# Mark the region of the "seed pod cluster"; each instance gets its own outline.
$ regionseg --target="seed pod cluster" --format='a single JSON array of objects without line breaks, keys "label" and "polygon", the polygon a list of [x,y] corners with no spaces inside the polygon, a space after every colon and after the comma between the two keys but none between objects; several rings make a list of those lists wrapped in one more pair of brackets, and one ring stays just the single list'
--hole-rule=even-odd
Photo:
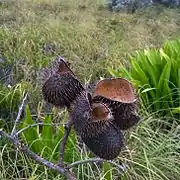
[{"label": "seed pod cluster", "polygon": [[48,68],[43,70],[43,76],[42,93],[44,98],[47,102],[51,103],[56,106],[69,108],[69,112],[72,120],[73,127],[79,136],[80,135],[83,141],[92,152],[96,155],[107,160],[116,158],[119,154],[121,150],[124,145],[124,138],[121,130],[126,130],[130,128],[137,123],[140,119],[137,114],[138,106],[136,94],[134,89],[130,82],[125,79],[121,78],[111,78],[102,80],[97,83],[91,95],[82,85],[69,67],[68,63],[62,58],[58,56],[52,65]]}]

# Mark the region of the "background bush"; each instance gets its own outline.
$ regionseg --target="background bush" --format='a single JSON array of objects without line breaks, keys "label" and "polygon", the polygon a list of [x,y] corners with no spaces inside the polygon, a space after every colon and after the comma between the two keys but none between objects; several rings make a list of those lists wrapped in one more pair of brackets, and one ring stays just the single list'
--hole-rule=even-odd
[{"label": "background bush", "polygon": [[170,41],[164,44],[162,48],[158,49],[146,49],[142,51],[138,51],[134,56],[130,58],[130,65],[128,69],[122,65],[116,70],[110,69],[111,75],[118,77],[125,77],[133,81],[139,90],[139,92],[143,105],[148,111],[153,112],[157,112],[162,115],[173,113],[171,112],[177,113],[180,106],[180,40],[173,40],[175,41]]}]

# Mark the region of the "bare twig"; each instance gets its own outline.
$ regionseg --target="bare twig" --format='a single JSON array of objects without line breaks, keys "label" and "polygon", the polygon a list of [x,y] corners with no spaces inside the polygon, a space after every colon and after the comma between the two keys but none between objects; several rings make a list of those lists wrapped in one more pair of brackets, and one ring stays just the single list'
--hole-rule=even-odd
[{"label": "bare twig", "polygon": [[65,147],[69,134],[71,130],[71,121],[70,116],[67,120],[66,124],[64,126],[65,130],[64,135],[61,142],[60,147],[60,152],[58,165],[61,166],[63,166],[64,154]]},{"label": "bare twig", "polygon": [[75,166],[83,164],[92,163],[109,162],[107,163],[111,164],[116,167],[123,173],[125,173],[125,172],[127,168],[127,166],[126,166],[122,164],[123,165],[117,164],[117,163],[110,160],[108,160],[97,158],[92,158],[90,159],[77,161],[67,166],[68,169],[70,169],[74,167]]},{"label": "bare twig", "polygon": [[14,126],[11,133],[11,136],[14,136],[16,132],[16,128],[22,114],[25,103],[25,102],[27,99],[28,94],[27,92],[24,96],[24,97],[21,104],[19,108],[18,114],[15,121]]},{"label": "bare twig", "polygon": [[20,134],[27,130],[28,129],[32,128],[33,127],[41,125],[46,126],[54,126],[54,124],[47,123],[47,124],[42,122],[38,122],[40,123],[31,124],[23,128],[15,133],[15,136],[18,137],[19,135]]},{"label": "bare twig", "polygon": [[0,135],[5,138],[9,140],[12,144],[22,152],[32,159],[39,163],[40,164],[41,164],[49,168],[50,169],[54,170],[60,173],[65,176],[68,180],[76,180],[76,179],[67,169],[54,164],[47,160],[39,156],[30,150],[25,146],[20,143],[18,139],[12,136],[7,134],[1,130],[0,131]]}]

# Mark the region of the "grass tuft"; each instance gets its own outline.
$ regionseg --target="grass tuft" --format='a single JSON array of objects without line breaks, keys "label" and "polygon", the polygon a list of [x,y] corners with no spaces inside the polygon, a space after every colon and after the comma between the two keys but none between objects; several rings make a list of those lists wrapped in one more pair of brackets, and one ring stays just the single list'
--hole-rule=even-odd
[{"label": "grass tuft", "polygon": [[[180,37],[180,13],[179,9],[172,9],[161,6],[145,8],[133,14],[119,13],[113,13],[108,11],[105,7],[105,0],[40,0],[8,0],[0,3],[0,57],[7,59],[7,63],[13,66],[13,77],[14,85],[11,90],[3,86],[0,88],[0,107],[11,115],[12,110],[16,115],[19,100],[23,96],[24,90],[29,90],[29,105],[33,112],[33,117],[42,118],[47,114],[42,109],[41,104],[42,98],[40,94],[38,82],[38,73],[41,68],[45,66],[57,55],[62,55],[70,61],[72,68],[81,80],[83,82],[91,77],[91,81],[95,81],[101,77],[107,77],[111,75],[107,72],[107,67],[118,67],[120,63],[129,66],[127,55],[141,49],[152,47],[160,47],[165,40],[174,39]],[[116,161],[126,163],[129,167],[127,171],[124,175],[119,174],[115,168],[104,164],[103,168],[96,165],[79,165],[76,170],[78,178],[83,180],[112,179],[119,178],[123,180],[177,180],[180,176],[180,166],[178,161],[180,156],[179,131],[177,123],[171,119],[172,127],[168,132],[159,127],[169,122],[162,118],[154,118],[154,114],[148,114],[142,107],[141,111],[142,117],[142,122],[134,130],[127,133],[126,134],[129,151],[124,150]],[[0,142],[0,179],[22,179],[37,180],[46,179],[50,180],[63,179],[60,175],[41,166],[32,161],[18,151],[13,149],[9,143],[1,139]],[[72,161],[84,159],[90,156],[89,153],[80,153],[73,149],[68,151],[72,152]],[[4,127],[8,119],[1,116],[0,123],[0,128]],[[49,51],[44,52],[44,46],[51,47]],[[55,114],[59,115],[59,110],[54,109]],[[14,116],[7,118],[12,121]],[[16,107],[15,112],[11,107]],[[158,122],[159,126],[153,126]]]}]

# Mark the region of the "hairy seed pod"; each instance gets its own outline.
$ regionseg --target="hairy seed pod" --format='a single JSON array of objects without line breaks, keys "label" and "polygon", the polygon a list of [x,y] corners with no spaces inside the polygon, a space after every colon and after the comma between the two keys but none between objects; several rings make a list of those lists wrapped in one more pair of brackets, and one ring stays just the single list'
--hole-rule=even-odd
[{"label": "hairy seed pod", "polygon": [[111,111],[105,104],[101,103],[92,103],[92,111],[93,121],[109,121],[107,120],[112,119],[112,116]]},{"label": "hairy seed pod", "polygon": [[137,104],[133,103],[135,104],[122,104],[122,106],[118,107],[114,112],[115,121],[118,126],[121,130],[126,130],[137,124],[140,120],[140,117],[137,112]]},{"label": "hairy seed pod", "polygon": [[75,129],[78,135],[80,135],[83,141],[92,152],[96,155],[102,158],[107,159],[112,159],[116,158],[119,154],[123,146],[123,137],[122,133],[119,128],[118,128],[113,124],[111,123],[112,119],[111,120],[112,116],[107,106],[101,103],[90,103],[91,98],[90,95],[85,92],[83,92],[76,100],[76,102],[73,109],[71,113],[71,117],[73,122],[74,129]]},{"label": "hairy seed pod", "polygon": [[100,81],[96,86],[94,92],[93,102],[101,102],[107,105],[110,110],[111,108],[111,113],[113,114],[115,123],[117,124],[120,129],[125,130],[126,130],[136,124],[140,119],[140,118],[137,114],[137,108],[138,110],[137,102],[138,100],[136,95],[135,90],[132,85],[128,80],[121,78],[113,78],[109,79],[105,79]]},{"label": "hairy seed pod", "polygon": [[[84,142],[93,153],[101,158],[109,160],[111,160],[117,157],[122,149],[122,148],[124,145],[123,135],[119,128],[118,129],[115,125],[111,124],[106,131],[104,131],[100,133],[95,136],[90,137],[84,136],[82,136],[82,139]],[[93,123],[89,128],[92,129],[93,127]]]},{"label": "hairy seed pod", "polygon": [[76,99],[75,103],[74,104],[71,112],[70,113],[71,119],[72,117],[73,126],[76,131],[78,134],[82,134],[82,131],[86,128],[87,124],[91,121],[92,115],[92,110],[90,102],[91,100],[91,95],[85,91],[83,91]]},{"label": "hairy seed pod", "polygon": [[58,56],[49,68],[43,69],[42,74],[41,72],[42,84],[42,92],[44,100],[56,106],[69,108],[72,103],[76,98],[84,89],[83,87],[72,71],[69,67],[67,62],[62,58]]}]

